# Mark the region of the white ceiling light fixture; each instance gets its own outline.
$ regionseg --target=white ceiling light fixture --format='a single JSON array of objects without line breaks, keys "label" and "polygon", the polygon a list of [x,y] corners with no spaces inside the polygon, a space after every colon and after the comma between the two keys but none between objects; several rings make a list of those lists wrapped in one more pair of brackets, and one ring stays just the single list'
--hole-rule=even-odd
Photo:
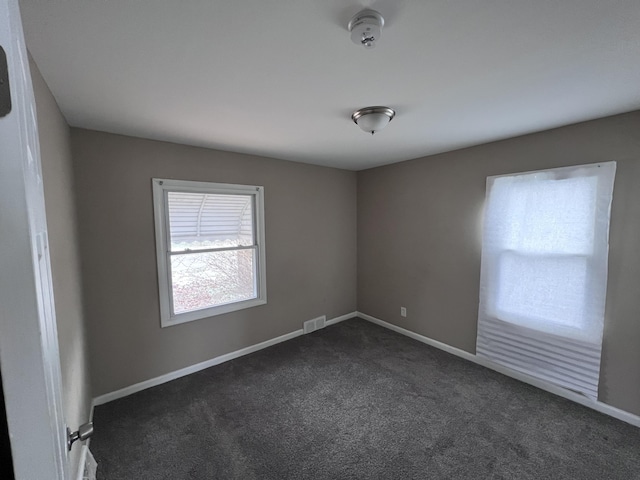
[{"label": "white ceiling light fixture", "polygon": [[385,127],[395,116],[395,111],[389,107],[379,106],[372,107],[367,107],[356,110],[352,115],[352,120],[365,132],[373,134]]},{"label": "white ceiling light fixture", "polygon": [[355,15],[348,24],[348,29],[351,33],[351,38],[354,43],[361,45],[368,49],[374,48],[381,35],[381,32],[384,25],[384,19],[380,13],[374,10],[369,9],[365,9]]}]

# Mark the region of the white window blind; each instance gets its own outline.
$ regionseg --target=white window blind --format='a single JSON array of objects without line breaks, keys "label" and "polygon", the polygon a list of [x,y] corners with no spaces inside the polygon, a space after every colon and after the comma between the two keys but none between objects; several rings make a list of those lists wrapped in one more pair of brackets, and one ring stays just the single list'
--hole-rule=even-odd
[{"label": "white window blind", "polygon": [[477,346],[477,354],[497,363],[538,378],[584,394],[597,399],[607,279],[609,221],[616,163],[603,163],[488,178],[484,223]]}]

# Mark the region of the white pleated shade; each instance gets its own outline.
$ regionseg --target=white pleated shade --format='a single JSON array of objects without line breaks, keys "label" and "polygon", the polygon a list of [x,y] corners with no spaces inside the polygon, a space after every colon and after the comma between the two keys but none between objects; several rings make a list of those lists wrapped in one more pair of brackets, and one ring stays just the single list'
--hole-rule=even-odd
[{"label": "white pleated shade", "polygon": [[609,221],[616,163],[603,163],[488,178],[483,237],[477,348],[477,355],[499,364],[596,399],[598,390],[607,279]]}]

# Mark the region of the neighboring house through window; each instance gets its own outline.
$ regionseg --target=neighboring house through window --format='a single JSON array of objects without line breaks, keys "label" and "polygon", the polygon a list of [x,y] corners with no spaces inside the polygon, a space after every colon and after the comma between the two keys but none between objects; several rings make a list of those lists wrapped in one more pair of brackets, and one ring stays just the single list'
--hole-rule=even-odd
[{"label": "neighboring house through window", "polygon": [[263,187],[161,179],[153,179],[153,192],[161,319],[162,326],[168,326],[221,314],[266,303]]}]

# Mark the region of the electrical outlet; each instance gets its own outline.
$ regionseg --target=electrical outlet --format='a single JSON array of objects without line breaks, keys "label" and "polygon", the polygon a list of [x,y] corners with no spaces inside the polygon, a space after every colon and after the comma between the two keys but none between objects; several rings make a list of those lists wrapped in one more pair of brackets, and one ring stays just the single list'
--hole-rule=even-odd
[{"label": "electrical outlet", "polygon": [[402,317],[407,317],[407,311],[406,307],[401,307],[400,309],[400,313]]}]

